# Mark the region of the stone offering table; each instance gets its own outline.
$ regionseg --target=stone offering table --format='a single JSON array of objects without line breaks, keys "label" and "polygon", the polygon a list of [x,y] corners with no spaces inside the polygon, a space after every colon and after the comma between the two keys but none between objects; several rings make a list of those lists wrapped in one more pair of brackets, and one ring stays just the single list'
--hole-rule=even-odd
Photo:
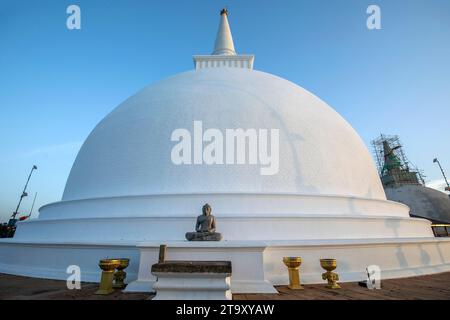
[{"label": "stone offering table", "polygon": [[232,272],[231,261],[165,261],[165,262],[154,264],[151,269],[152,274],[157,277],[157,281],[154,283],[153,288],[156,292],[155,300],[232,300],[231,287],[231,274]]}]

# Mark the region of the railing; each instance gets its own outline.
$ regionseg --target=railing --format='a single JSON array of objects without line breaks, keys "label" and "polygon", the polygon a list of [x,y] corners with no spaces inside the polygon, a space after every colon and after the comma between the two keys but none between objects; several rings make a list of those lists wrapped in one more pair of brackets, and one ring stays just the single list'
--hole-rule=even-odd
[{"label": "railing", "polygon": [[435,237],[450,237],[450,224],[432,224],[431,226]]}]

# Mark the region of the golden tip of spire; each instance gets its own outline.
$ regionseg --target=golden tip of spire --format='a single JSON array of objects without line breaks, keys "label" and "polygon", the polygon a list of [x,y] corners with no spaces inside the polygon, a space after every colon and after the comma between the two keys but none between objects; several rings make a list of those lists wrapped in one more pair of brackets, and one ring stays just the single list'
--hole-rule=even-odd
[{"label": "golden tip of spire", "polygon": [[228,10],[225,8],[223,8],[220,13],[220,15],[224,15],[224,14],[228,16]]}]

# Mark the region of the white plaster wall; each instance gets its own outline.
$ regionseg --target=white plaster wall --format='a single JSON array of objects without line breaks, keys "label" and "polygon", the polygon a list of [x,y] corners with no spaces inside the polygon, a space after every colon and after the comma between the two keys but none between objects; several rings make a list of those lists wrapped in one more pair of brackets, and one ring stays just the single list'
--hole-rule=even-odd
[{"label": "white plaster wall", "polygon": [[304,283],[318,283],[323,282],[320,276],[324,271],[320,265],[320,258],[332,258],[337,259],[337,266],[336,271],[340,276],[342,282],[366,280],[366,268],[370,265],[380,266],[382,279],[398,278],[445,272],[450,270],[450,240],[445,238],[437,239],[432,238],[424,239],[410,238],[412,239],[360,240],[345,240],[329,242],[302,242],[273,245],[267,248],[264,253],[265,276],[272,284],[288,284],[288,276],[282,260],[283,256],[302,256],[301,276]]},{"label": "white plaster wall", "polygon": [[101,270],[98,265],[100,259],[118,257],[130,259],[130,264],[126,271],[127,273],[127,278],[126,282],[132,282],[137,279],[139,260],[139,252],[134,244],[116,243],[62,242],[51,241],[51,243],[39,241],[29,242],[23,242],[12,239],[0,239],[0,273],[51,279],[65,280],[71,275],[66,272],[68,266],[73,265],[79,266],[81,271],[81,282],[100,282]]}]

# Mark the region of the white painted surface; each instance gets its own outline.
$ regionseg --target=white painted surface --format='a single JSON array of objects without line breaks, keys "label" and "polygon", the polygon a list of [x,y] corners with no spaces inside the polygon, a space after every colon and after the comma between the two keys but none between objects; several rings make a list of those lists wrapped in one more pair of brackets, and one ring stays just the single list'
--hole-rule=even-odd
[{"label": "white painted surface", "polygon": [[[339,273],[342,282],[366,280],[366,267],[370,265],[378,265],[381,269],[382,279],[398,278],[450,271],[450,239],[421,238],[411,239],[336,240],[320,241],[314,240],[306,241],[254,242],[231,244],[202,244],[170,243],[168,252],[170,260],[206,260],[212,257],[216,260],[230,260],[233,266],[232,283],[232,293],[276,293],[272,285],[288,285],[288,275],[287,270],[282,261],[283,256],[302,256],[301,277],[304,284],[323,283],[321,276],[324,271],[320,266],[320,258],[334,258],[338,260],[338,267],[335,271]],[[151,243],[138,245],[141,251],[141,261],[150,261],[147,259],[157,259],[157,247]],[[147,269],[141,268],[139,274],[139,281],[153,283],[154,278]]]},{"label": "white painted surface", "polygon": [[232,300],[231,285],[230,276],[225,274],[209,273],[175,273],[155,272],[154,274],[158,280],[153,285],[153,291],[157,293],[153,300]]},{"label": "white painted surface", "polygon": [[225,67],[230,68],[234,68],[253,69],[254,59],[254,55],[231,55],[227,56],[221,55],[196,55],[192,57],[194,61],[194,66],[196,70],[208,68],[221,68]]},{"label": "white painted surface", "polygon": [[230,27],[228,21],[228,13],[221,13],[219,26],[214,47],[213,55],[236,55],[235,49]]},{"label": "white painted surface", "polygon": [[97,218],[138,217],[197,217],[199,210],[207,201],[213,205],[213,213],[217,218],[234,217],[278,217],[289,216],[293,217],[314,216],[339,216],[368,217],[372,216],[385,217],[409,217],[409,209],[406,205],[395,202],[375,199],[359,198],[346,196],[282,194],[258,193],[249,194],[243,193],[201,194],[166,194],[143,196],[130,196],[63,201],[41,206],[39,220],[54,219],[73,219],[82,217]]},{"label": "white painted surface", "polygon": [[[325,239],[396,238],[429,237],[433,236],[429,221],[423,219],[401,218],[343,216],[339,217],[331,215],[279,216],[242,216],[217,218],[217,232],[222,233],[224,241],[261,240],[286,240]],[[78,241],[103,242],[126,241],[131,242],[154,241],[185,241],[185,232],[194,230],[196,218],[192,217],[178,217],[131,217],[43,220],[39,219],[21,223],[18,229],[16,239],[23,241],[53,241],[57,242]]]},{"label": "white painted surface", "polygon": [[[316,96],[288,81],[263,72],[233,68],[220,68],[186,72],[166,79],[144,89],[123,103],[98,124],[81,148],[71,171],[62,200],[75,200],[91,198],[169,194],[208,194],[227,193],[331,195],[385,200],[385,195],[369,152],[360,138],[347,122]],[[170,140],[171,132],[178,128],[192,129],[194,119],[203,121],[204,129],[217,128],[223,131],[228,128],[263,128],[280,130],[280,173],[272,176],[260,176],[258,166],[252,165],[227,166],[223,165],[204,165],[176,166],[171,162],[170,153],[175,143]],[[182,212],[186,209],[181,206],[177,212]],[[85,216],[81,210],[78,215]]]},{"label": "white painted surface", "polygon": [[57,242],[53,241],[49,242],[39,241],[20,241],[12,239],[0,239],[0,273],[10,274],[41,278],[66,280],[70,276],[66,272],[68,265],[76,265],[80,267],[81,271],[81,282],[99,282],[101,275],[101,271],[98,265],[100,259],[109,258],[121,257],[130,259],[130,264],[126,271],[127,275],[126,283],[131,282],[137,279],[139,260],[139,251],[134,244],[127,243],[87,242]]}]

